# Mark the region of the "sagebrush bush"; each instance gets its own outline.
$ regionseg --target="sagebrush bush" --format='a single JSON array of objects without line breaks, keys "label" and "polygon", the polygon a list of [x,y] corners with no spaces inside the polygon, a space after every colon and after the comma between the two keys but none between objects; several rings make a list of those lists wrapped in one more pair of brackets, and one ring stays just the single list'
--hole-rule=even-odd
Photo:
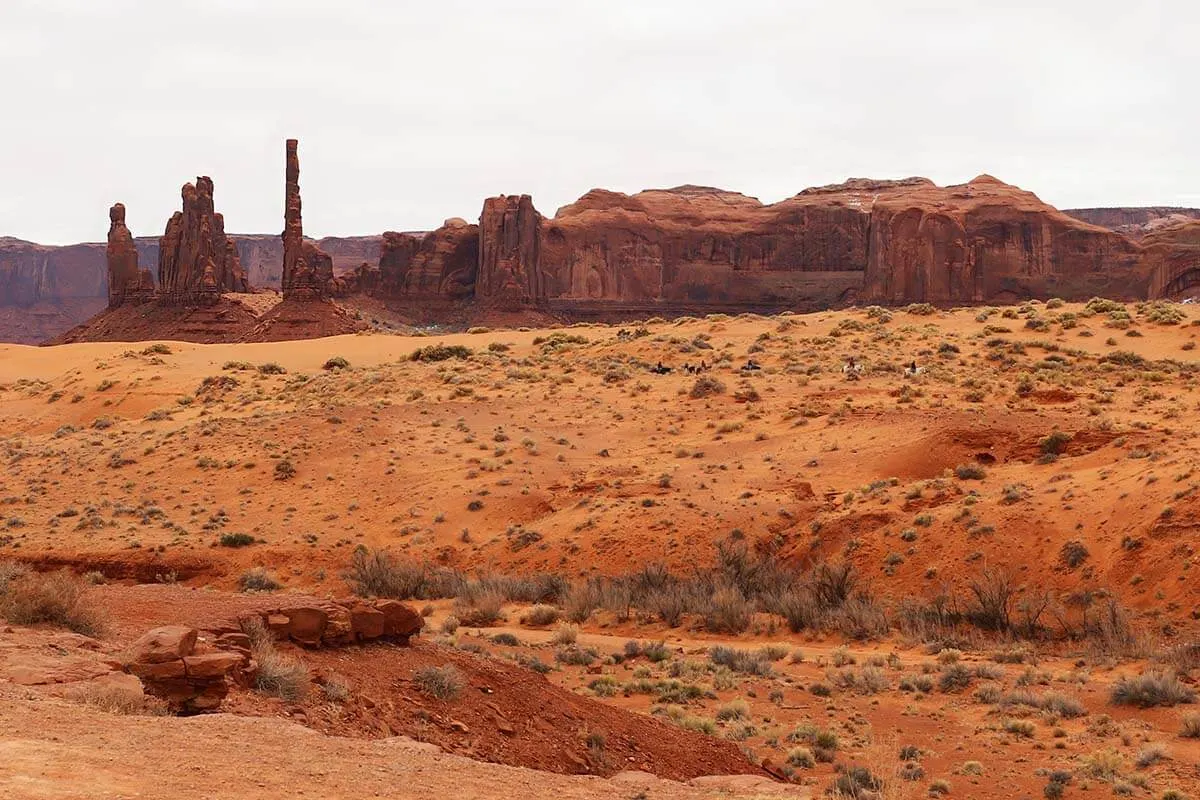
[{"label": "sagebrush bush", "polygon": [[466,682],[461,672],[451,664],[440,666],[426,666],[416,669],[413,674],[413,681],[419,691],[428,696],[445,701],[455,700],[461,693]]},{"label": "sagebrush bush", "polygon": [[530,608],[522,618],[522,623],[529,626],[538,627],[542,627],[550,625],[558,621],[560,617],[560,610],[553,606],[539,604]]},{"label": "sagebrush bush", "polygon": [[694,399],[698,399],[708,397],[725,393],[726,389],[724,383],[712,376],[704,375],[696,379],[689,393],[690,397]]},{"label": "sagebrush bush", "polygon": [[466,359],[472,355],[472,350],[465,346],[436,344],[417,349],[409,356],[410,360],[420,362],[434,362],[446,360],[451,358]]},{"label": "sagebrush bush", "polygon": [[1127,676],[1118,679],[1113,685],[1110,696],[1111,702],[1117,705],[1133,705],[1142,708],[1161,706],[1167,707],[1194,702],[1196,698],[1196,691],[1184,684],[1175,675],[1162,672],[1150,672],[1134,677]]},{"label": "sagebrush bush", "polygon": [[15,625],[30,625],[47,624],[65,628],[85,636],[98,636],[103,632],[105,625],[104,614],[93,604],[85,582],[67,570],[45,573],[32,572],[20,566],[5,566],[0,571],[0,616]]},{"label": "sagebrush bush", "polygon": [[239,588],[244,592],[256,591],[271,592],[282,588],[282,584],[268,571],[262,567],[255,567],[243,573],[239,578]]},{"label": "sagebrush bush", "polygon": [[309,671],[303,662],[292,656],[278,652],[272,644],[266,645],[260,644],[253,652],[258,668],[255,678],[255,688],[262,693],[275,696],[289,702],[296,702],[303,699],[308,693],[311,681]]}]

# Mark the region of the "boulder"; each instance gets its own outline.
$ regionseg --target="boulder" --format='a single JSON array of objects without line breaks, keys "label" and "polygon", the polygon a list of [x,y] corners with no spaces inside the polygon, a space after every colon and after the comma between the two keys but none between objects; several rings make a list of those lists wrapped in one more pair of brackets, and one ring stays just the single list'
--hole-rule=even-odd
[{"label": "boulder", "polygon": [[420,614],[409,605],[395,600],[380,600],[375,602],[375,608],[384,615],[384,636],[406,639],[419,633],[423,627],[424,621]]},{"label": "boulder", "polygon": [[247,660],[242,654],[233,652],[214,652],[188,656],[183,659],[188,678],[210,678],[223,677],[235,669],[244,665]]},{"label": "boulder", "polygon": [[131,645],[128,652],[126,663],[153,664],[177,660],[191,654],[196,645],[197,629],[183,626],[163,626],[149,631]]},{"label": "boulder", "polygon": [[280,613],[288,618],[287,636],[298,643],[310,646],[319,646],[326,631],[329,621],[329,614],[323,609],[312,607],[288,608]]},{"label": "boulder", "polygon": [[387,626],[387,617],[382,611],[364,604],[358,604],[350,608],[350,624],[354,638],[358,640],[371,640],[383,637]]}]

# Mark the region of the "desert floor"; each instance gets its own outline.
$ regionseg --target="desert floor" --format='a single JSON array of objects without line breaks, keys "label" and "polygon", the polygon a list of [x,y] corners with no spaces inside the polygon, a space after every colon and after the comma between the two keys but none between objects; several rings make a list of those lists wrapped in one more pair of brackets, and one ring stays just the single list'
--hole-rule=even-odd
[{"label": "desert floor", "polygon": [[[1200,673],[1200,583],[1192,576],[1200,523],[1195,350],[1200,310],[1188,305],[1049,304],[988,309],[861,309],[805,315],[723,317],[420,336],[369,334],[270,344],[196,345],[172,342],[0,348],[0,559],[88,576],[87,595],[108,617],[98,640],[15,625],[0,628],[0,787],[19,797],[171,796],[200,785],[214,797],[261,796],[216,792],[212,770],[252,776],[260,793],[297,785],[315,796],[547,795],[681,797],[788,790],[747,776],[718,787],[631,776],[597,752],[597,725],[624,725],[600,707],[651,716],[688,735],[716,737],[805,792],[822,793],[852,764],[882,779],[859,796],[1049,797],[1056,782],[1068,797],[1200,795],[1200,739],[1183,735],[1196,705],[1139,706],[1113,703],[1114,685],[1140,673],[1177,674],[1185,694]],[[459,593],[415,591],[428,623],[418,646],[298,651],[317,687],[298,703],[237,689],[214,718],[111,715],[70,700],[71,665],[110,656],[150,626],[227,616],[275,587],[269,598],[346,597],[355,551],[478,581]],[[715,560],[733,551],[743,565],[780,564],[807,582],[825,564],[854,571],[854,597],[799,626],[743,583],[712,581]],[[662,564],[664,572],[715,588],[713,608],[737,594],[744,625],[715,622],[694,597],[677,619],[651,608],[619,608],[601,581]],[[410,690],[413,669],[452,662],[477,686],[489,680],[523,685],[485,705],[423,701]],[[574,729],[502,737],[483,732],[496,715],[533,717],[563,689],[589,699]],[[979,624],[974,599],[999,581],[1008,588],[1005,626]],[[536,575],[564,589],[543,599],[503,594],[498,578]],[[173,760],[180,748],[212,748],[200,764]],[[335,703],[318,689],[334,681],[349,691]],[[32,666],[59,679],[20,682]],[[302,752],[321,750],[320,777]]]}]

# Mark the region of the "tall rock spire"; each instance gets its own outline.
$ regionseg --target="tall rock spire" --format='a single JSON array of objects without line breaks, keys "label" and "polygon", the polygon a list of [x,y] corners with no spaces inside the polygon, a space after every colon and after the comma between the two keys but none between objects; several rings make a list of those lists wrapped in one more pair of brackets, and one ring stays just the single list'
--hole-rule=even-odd
[{"label": "tall rock spire", "polygon": [[283,232],[284,258],[282,277],[283,297],[318,298],[326,296],[333,278],[332,269],[332,258],[304,239],[299,179],[298,140],[289,138],[286,142],[285,159],[285,223]]},{"label": "tall rock spire", "polygon": [[110,208],[110,228],[108,234],[106,253],[108,284],[108,299],[110,308],[114,308],[123,304],[127,296],[136,290],[140,278],[137,252],[132,235],[125,222],[126,209],[123,204],[117,203]]}]

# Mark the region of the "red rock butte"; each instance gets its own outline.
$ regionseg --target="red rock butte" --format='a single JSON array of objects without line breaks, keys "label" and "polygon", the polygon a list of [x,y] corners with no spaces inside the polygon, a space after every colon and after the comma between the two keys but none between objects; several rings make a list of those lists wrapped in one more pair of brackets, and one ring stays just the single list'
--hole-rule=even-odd
[{"label": "red rock butte", "polygon": [[159,285],[138,265],[139,247],[124,224],[124,206],[113,206],[107,251],[108,316],[128,306],[223,308],[218,325],[196,318],[181,327],[177,314],[159,320],[98,318],[56,339],[62,341],[149,337],[217,341],[316,336],[362,329],[363,310],[399,324],[523,324],[526,320],[626,319],[634,316],[716,312],[809,311],[857,303],[999,304],[1054,297],[1077,301],[1102,296],[1125,300],[1183,297],[1200,282],[1200,210],[1175,208],[1085,209],[1069,215],[1041,201],[1037,196],[984,174],[964,184],[940,187],[926,179],[856,180],[808,189],[772,205],[729,190],[690,185],[625,194],[595,188],[548,218],[538,211],[530,195],[502,195],[484,200],[476,225],[455,217],[430,233],[385,232],[382,236],[327,241],[338,257],[304,237],[297,139],[285,144],[284,229],[275,246],[253,250],[277,261],[267,272],[282,290],[283,304],[226,305],[251,289],[235,243],[213,205],[213,181],[205,176],[183,186],[183,210],[173,215],[157,248]]}]

